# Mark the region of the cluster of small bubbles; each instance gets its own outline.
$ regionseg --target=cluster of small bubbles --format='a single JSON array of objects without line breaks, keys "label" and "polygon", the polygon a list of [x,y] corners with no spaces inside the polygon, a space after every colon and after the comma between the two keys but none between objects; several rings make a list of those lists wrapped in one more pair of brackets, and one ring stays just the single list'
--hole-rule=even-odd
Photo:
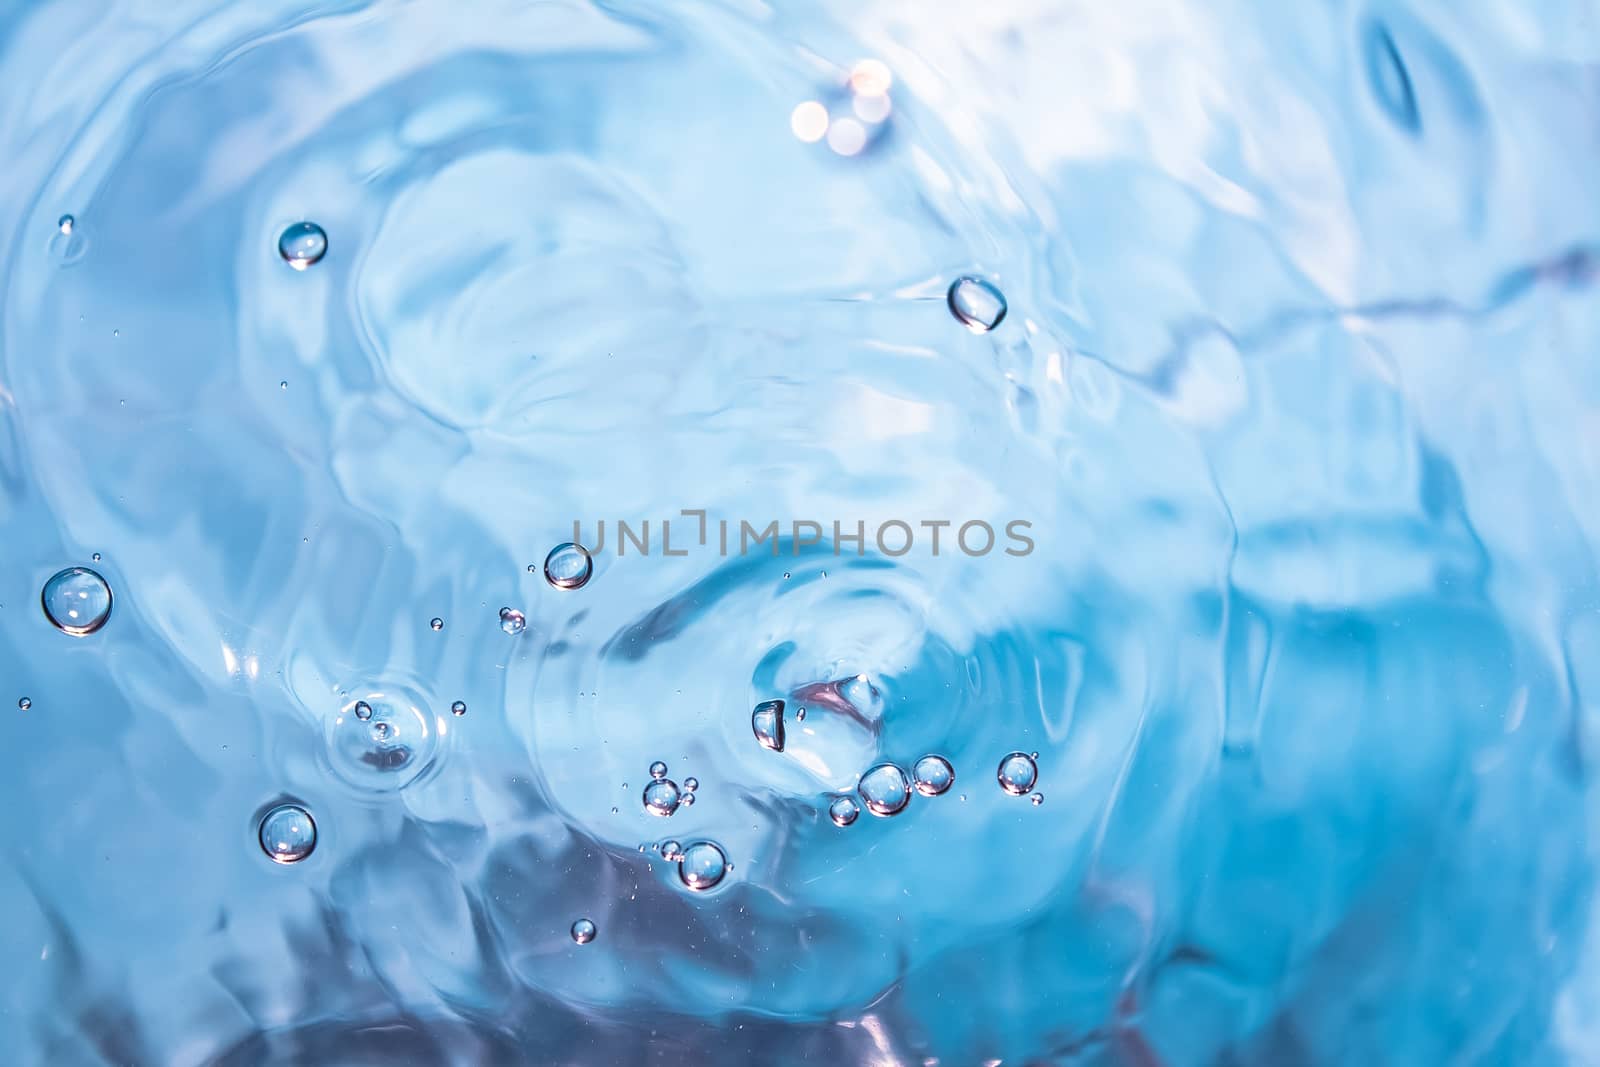
[{"label": "cluster of small bubbles", "polygon": [[913,777],[917,791],[926,796],[938,796],[946,792],[952,785],[955,777],[953,767],[944,757],[934,754],[922,756],[913,766]]},{"label": "cluster of small bubbles", "polygon": [[514,635],[522,633],[526,627],[526,617],[521,611],[510,607],[501,607],[499,614],[501,630],[510,635]]},{"label": "cluster of small bubbles", "polygon": [[280,804],[267,811],[260,821],[258,835],[260,846],[269,858],[280,864],[292,864],[303,860],[312,854],[316,846],[317,832],[315,823],[307,810],[294,804]]},{"label": "cluster of small bubbles", "polygon": [[681,844],[675,840],[668,840],[659,846],[660,853],[664,859],[670,862],[676,862],[682,858],[683,850]]},{"label": "cluster of small bubbles", "polygon": [[829,806],[828,813],[834,824],[840,827],[848,827],[856,821],[859,815],[859,807],[849,795],[841,795],[834,798]]},{"label": "cluster of small bubbles", "polygon": [[592,575],[593,565],[591,556],[583,547],[571,542],[558,545],[547,555],[544,565],[544,574],[549,584],[558,589],[575,590],[586,584]]},{"label": "cluster of small bubbles", "polygon": [[465,702],[460,700],[455,700],[451,705],[451,710],[454,715],[459,717],[465,715],[467,711],[467,706]]},{"label": "cluster of small bubbles", "polygon": [[677,785],[670,780],[664,777],[652,779],[645,788],[642,796],[644,807],[648,813],[661,817],[668,817],[675,813],[681,803],[681,795]]},{"label": "cluster of small bubbles", "polygon": [[678,873],[681,882],[690,890],[701,891],[712,889],[723,880],[729,867],[726,856],[721,847],[707,840],[694,843],[683,849],[678,859]]},{"label": "cluster of small bubbles", "polygon": [[372,717],[373,712],[371,706],[365,701],[357,701],[353,709],[353,713],[357,719],[364,722],[369,721]]},{"label": "cluster of small bubbles", "polygon": [[327,252],[328,244],[326,232],[318,225],[308,220],[291,225],[283,231],[278,242],[278,250],[284,261],[297,271],[302,271],[321,260]]},{"label": "cluster of small bubbles", "polygon": [[99,574],[86,568],[70,567],[56,573],[44,585],[40,600],[47,618],[57,629],[74,636],[86,636],[97,631],[105,625],[112,608],[112,593],[109,586]]},{"label": "cluster of small bubbles", "polygon": [[667,764],[661,761],[655,761],[650,765],[649,770],[651,778],[656,779],[665,778],[668,770]]},{"label": "cluster of small bubbles", "polygon": [[19,699],[18,704],[19,709],[26,711],[30,709],[32,705],[31,699],[25,696]]},{"label": "cluster of small bubbles", "polygon": [[1025,795],[1032,791],[1037,780],[1038,771],[1034,756],[1023,752],[1017,751],[1008,754],[1001,760],[997,772],[997,778],[1000,785],[1008,794],[1019,796]]},{"label": "cluster of small bubbles", "polygon": [[892,109],[889,93],[893,78],[886,65],[875,59],[867,59],[856,64],[842,88],[828,93],[825,100],[807,100],[796,106],[791,113],[790,126],[795,137],[806,144],[825,140],[829,148],[838,155],[846,157],[858,155],[881,137]]},{"label": "cluster of small bubbles", "polygon": [[971,332],[979,334],[986,333],[998,327],[1007,314],[1007,304],[1004,296],[998,288],[988,281],[972,276],[963,276],[956,279],[949,288],[947,295],[947,304],[952,314]]},{"label": "cluster of small bubbles", "polygon": [[580,918],[573,923],[570,930],[573,941],[579,945],[587,945],[595,939],[597,932],[596,924],[588,918]]},{"label": "cluster of small bubbles", "polygon": [[57,225],[58,230],[62,235],[69,236],[73,233],[76,221],[73,215],[69,214],[63,214],[59,219]]},{"label": "cluster of small bubbles", "polygon": [[785,701],[779,699],[760,702],[752,711],[752,730],[759,743],[767,749],[778,752],[784,751],[785,735],[783,718],[785,706]]},{"label": "cluster of small bubbles", "polygon": [[430,620],[429,625],[432,630],[437,632],[442,630],[444,626],[443,618],[435,617]]},{"label": "cluster of small bubbles", "polygon": [[909,802],[912,787],[906,772],[893,762],[884,762],[874,766],[864,773],[858,783],[858,791],[868,810],[876,816],[885,817],[896,815],[903,810]]}]

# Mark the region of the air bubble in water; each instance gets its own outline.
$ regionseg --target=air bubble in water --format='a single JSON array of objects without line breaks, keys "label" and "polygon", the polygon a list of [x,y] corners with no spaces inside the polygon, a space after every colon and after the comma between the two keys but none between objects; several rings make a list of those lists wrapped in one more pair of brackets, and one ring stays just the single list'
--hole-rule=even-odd
[{"label": "air bubble in water", "polygon": [[699,785],[698,779],[692,776],[685,779],[683,785],[683,789],[688,793],[692,794],[698,789]]},{"label": "air bubble in water", "polygon": [[113,596],[109,586],[99,574],[86,568],[72,567],[58,572],[45,583],[41,596],[42,607],[50,622],[63,632],[75,636],[84,636],[94,633],[104,626],[111,612]]},{"label": "air bubble in water", "polygon": [[663,858],[671,862],[675,862],[681,859],[683,850],[681,844],[675,840],[669,840],[660,845],[660,852]]},{"label": "air bubble in water", "polygon": [[785,735],[783,719],[785,704],[782,699],[761,702],[752,711],[752,729],[755,736],[762,746],[773,751],[782,752],[785,744]]},{"label": "air bubble in water", "polygon": [[73,215],[69,214],[63,214],[58,221],[58,229],[61,234],[69,237],[73,232],[75,225],[75,219]]},{"label": "air bubble in water", "polygon": [[442,631],[444,624],[442,618],[436,617],[431,619],[429,624],[431,629],[434,631]]},{"label": "air bubble in water", "polygon": [[510,607],[501,607],[499,614],[501,630],[510,635],[514,635],[522,633],[526,627],[526,616],[520,611]]},{"label": "air bubble in water", "polygon": [[291,804],[281,804],[267,811],[259,824],[258,837],[260,846],[269,858],[280,864],[292,864],[305,859],[314,851],[317,838],[315,822],[304,808]]},{"label": "air bubble in water", "polygon": [[662,817],[672,816],[680,804],[680,793],[676,784],[665,778],[651,780],[643,792],[643,805],[650,814]]},{"label": "air bubble in water", "polygon": [[1043,793],[1035,793],[1031,798],[1031,803],[1035,806],[1040,806],[1044,801]]},{"label": "air bubble in water", "polygon": [[595,939],[597,932],[596,924],[588,918],[582,918],[575,921],[571,927],[571,936],[574,942],[580,945],[587,945]]},{"label": "air bubble in water", "polygon": [[665,778],[668,770],[667,764],[661,761],[654,761],[649,768],[649,773],[652,779],[660,779]]},{"label": "air bubble in water", "polygon": [[592,575],[593,566],[590,554],[582,547],[573,543],[563,543],[552,549],[545,560],[544,573],[547,580],[554,587],[565,590],[575,590],[585,585]]},{"label": "air bubble in water", "polygon": [[681,794],[680,801],[681,805],[685,807],[690,807],[694,806],[696,794],[691,792],[685,792]]},{"label": "air bubble in water", "polygon": [[1006,300],[1000,290],[988,281],[971,276],[962,276],[952,283],[947,293],[947,304],[953,315],[972,332],[982,334],[999,327],[1007,312]]},{"label": "air bubble in water", "polygon": [[1032,790],[1037,780],[1037,766],[1033,757],[1026,753],[1018,751],[1006,755],[1000,763],[997,772],[998,782],[1007,793],[1018,796],[1025,795]]},{"label": "air bubble in water", "polygon": [[302,271],[321,260],[327,252],[328,243],[325,231],[317,224],[310,222],[298,222],[286,228],[279,238],[278,249],[282,258],[294,269]]},{"label": "air bubble in water", "polygon": [[905,771],[895,763],[885,762],[870,768],[861,778],[858,784],[858,791],[870,812],[881,817],[895,816],[907,806],[911,793],[911,784]]},{"label": "air bubble in water", "polygon": [[465,702],[460,700],[455,700],[451,706],[451,710],[454,715],[459,717],[465,715],[467,711],[467,706]]},{"label": "air bubble in water", "polygon": [[725,876],[728,866],[726,855],[718,845],[707,841],[692,843],[683,851],[678,861],[680,881],[689,889],[699,891],[708,890],[719,884]]},{"label": "air bubble in water", "polygon": [[27,697],[23,697],[18,700],[18,708],[25,711],[31,709],[31,699]]},{"label": "air bubble in water", "polygon": [[859,815],[859,807],[851,797],[846,795],[842,795],[833,799],[829,806],[829,815],[834,824],[840,827],[848,827],[856,821]]},{"label": "air bubble in water", "polygon": [[425,709],[427,703],[418,695],[398,687],[371,692],[349,703],[328,719],[325,733],[328,761],[336,775],[350,785],[373,793],[403,788],[421,775],[431,765],[439,744],[439,725]]},{"label": "air bubble in water", "polygon": [[936,754],[930,754],[919,759],[912,768],[916,791],[926,796],[939,796],[950,788],[954,780],[954,770],[948,760]]}]

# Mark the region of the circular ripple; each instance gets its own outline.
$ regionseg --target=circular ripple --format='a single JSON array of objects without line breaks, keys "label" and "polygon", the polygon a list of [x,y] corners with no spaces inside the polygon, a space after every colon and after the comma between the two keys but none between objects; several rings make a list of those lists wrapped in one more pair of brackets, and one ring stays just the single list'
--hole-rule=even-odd
[{"label": "circular ripple", "polygon": [[383,688],[360,692],[327,718],[325,728],[325,751],[330,768],[343,782],[364,792],[383,793],[405,788],[433,768],[440,750],[440,738],[446,727],[444,721],[430,712],[422,695],[406,686],[388,685]]}]

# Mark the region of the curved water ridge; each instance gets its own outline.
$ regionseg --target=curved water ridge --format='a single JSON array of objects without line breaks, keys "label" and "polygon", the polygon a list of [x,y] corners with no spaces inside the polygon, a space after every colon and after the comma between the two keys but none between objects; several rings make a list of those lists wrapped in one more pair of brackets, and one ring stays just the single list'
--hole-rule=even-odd
[{"label": "curved water ridge", "polygon": [[815,3],[294,3],[109,6],[42,2],[0,21],[4,305],[0,319],[0,677],[14,689],[1,706],[1,1002],[18,1062],[365,1062],[428,1050],[442,1062],[1200,1063],[1589,1062],[1598,1058],[1588,755],[1596,740],[1594,349],[1600,338],[1593,41],[1577,5],[1328,5]]}]

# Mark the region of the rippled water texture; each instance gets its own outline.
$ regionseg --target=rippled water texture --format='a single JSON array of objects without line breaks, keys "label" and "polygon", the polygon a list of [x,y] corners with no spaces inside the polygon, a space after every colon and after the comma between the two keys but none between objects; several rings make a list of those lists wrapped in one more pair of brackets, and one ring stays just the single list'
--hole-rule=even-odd
[{"label": "rippled water texture", "polygon": [[[1600,303],[1600,10],[1586,3],[813,0],[38,3],[1,5],[0,624],[0,1061],[10,1064],[1377,1065],[1600,1063],[1600,962],[1591,748],[1600,742]],[[781,529],[748,553],[719,546],[719,522]],[[649,551],[617,538],[651,521]]]}]

